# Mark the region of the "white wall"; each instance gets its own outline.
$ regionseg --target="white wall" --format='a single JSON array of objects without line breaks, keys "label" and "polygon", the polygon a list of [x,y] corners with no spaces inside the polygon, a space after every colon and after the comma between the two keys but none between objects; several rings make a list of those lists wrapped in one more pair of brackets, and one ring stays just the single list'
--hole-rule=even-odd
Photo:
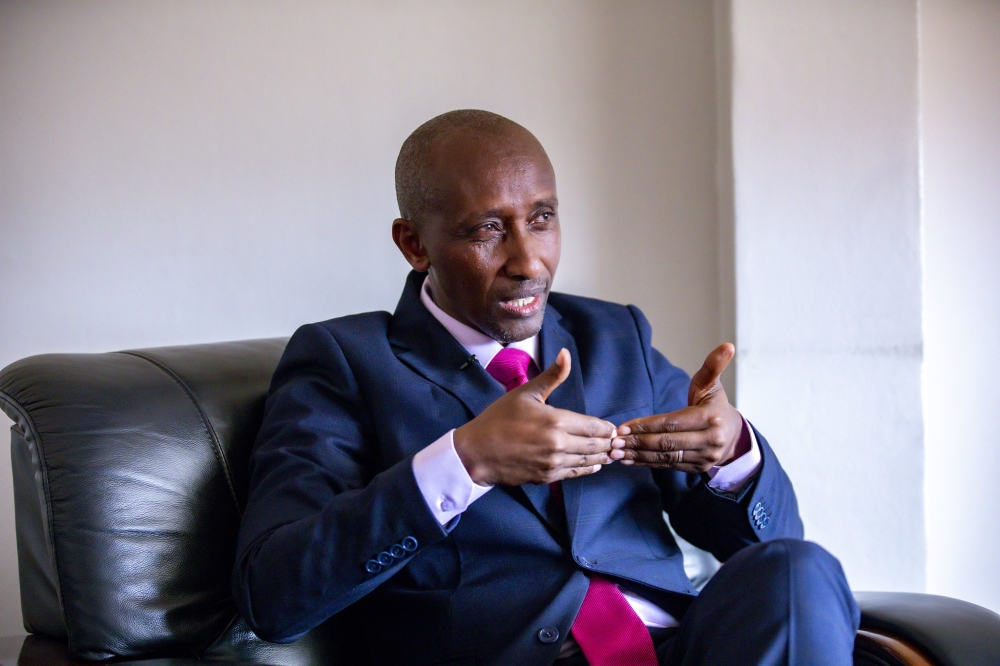
[{"label": "white wall", "polygon": [[[127,3],[23,2],[0,3],[0,366],[30,354],[61,351],[93,351],[289,334],[301,323],[357,311],[394,308],[407,267],[388,236],[396,212],[392,176],[398,145],[417,124],[447,109],[480,106],[508,115],[536,133],[550,153],[559,177],[565,245],[556,288],[640,304],[651,318],[659,348],[691,371],[720,340],[719,271],[715,217],[713,28],[711,3],[502,1],[492,2],[267,3],[171,1]],[[9,462],[5,454],[0,461],[0,636],[20,632]],[[0,448],[7,449],[7,421],[2,420]]]},{"label": "white wall", "polygon": [[738,405],[772,442],[796,486],[808,538],[823,544],[840,558],[854,589],[921,590],[924,586],[923,449],[920,383],[921,333],[917,63],[917,10],[915,2],[849,0],[815,3],[792,0],[732,0],[732,104]]},{"label": "white wall", "polygon": [[926,510],[928,591],[964,598],[1000,612],[1000,530],[1000,484],[996,481],[1000,467],[1000,291],[1000,4],[990,0],[967,1],[922,0],[920,18],[925,277],[924,310],[925,351],[924,390],[926,421]]}]

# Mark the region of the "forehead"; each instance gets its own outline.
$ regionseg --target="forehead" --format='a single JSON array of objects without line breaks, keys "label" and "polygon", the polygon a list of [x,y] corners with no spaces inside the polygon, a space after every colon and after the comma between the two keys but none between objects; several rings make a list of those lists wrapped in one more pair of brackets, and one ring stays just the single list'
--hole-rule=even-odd
[{"label": "forehead", "polygon": [[514,205],[538,198],[555,196],[555,175],[545,151],[534,137],[525,131],[521,132],[514,131],[501,134],[467,132],[454,133],[441,139],[434,152],[433,171],[437,187],[446,198],[446,204],[463,207],[507,203]]}]

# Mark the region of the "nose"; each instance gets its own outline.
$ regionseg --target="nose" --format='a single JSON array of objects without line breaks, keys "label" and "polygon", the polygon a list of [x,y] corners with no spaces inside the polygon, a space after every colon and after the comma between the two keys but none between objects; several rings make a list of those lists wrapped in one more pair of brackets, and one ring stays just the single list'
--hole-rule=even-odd
[{"label": "nose", "polygon": [[506,261],[504,265],[505,274],[511,279],[529,280],[536,279],[544,275],[546,269],[542,260],[543,246],[543,241],[535,235],[529,232],[521,225],[514,225],[508,231],[504,243],[506,254]]}]

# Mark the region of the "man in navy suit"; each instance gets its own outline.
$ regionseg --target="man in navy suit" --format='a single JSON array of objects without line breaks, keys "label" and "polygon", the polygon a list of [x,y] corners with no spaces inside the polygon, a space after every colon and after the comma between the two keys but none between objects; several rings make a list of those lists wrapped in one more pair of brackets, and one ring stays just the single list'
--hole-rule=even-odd
[{"label": "man in navy suit", "polygon": [[[731,406],[718,378],[735,352],[728,343],[714,350],[691,380],[651,346],[651,327],[638,309],[550,291],[560,256],[560,229],[554,172],[542,147],[524,127],[485,111],[456,111],[421,125],[404,143],[395,169],[400,216],[392,225],[393,239],[413,269],[394,313],[370,312],[301,327],[290,340],[271,383],[263,424],[252,454],[250,492],[240,532],[233,586],[238,606],[254,631],[267,640],[291,641],[333,616],[350,621],[367,662],[379,664],[671,665],[680,664],[849,664],[860,615],[836,559],[804,540],[793,488],[766,440]],[[678,533],[726,563],[699,594],[685,576],[681,554],[662,517],[665,510]]]}]

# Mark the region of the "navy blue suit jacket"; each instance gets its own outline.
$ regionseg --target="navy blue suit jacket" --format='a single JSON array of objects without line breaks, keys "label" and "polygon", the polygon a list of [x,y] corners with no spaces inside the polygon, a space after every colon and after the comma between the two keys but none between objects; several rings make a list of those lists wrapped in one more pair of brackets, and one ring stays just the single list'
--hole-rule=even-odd
[{"label": "navy blue suit jacket", "polygon": [[[476,362],[463,366],[469,354],[419,302],[422,274],[411,273],[395,313],[373,312],[302,326],[291,339],[276,370],[268,396],[263,424],[251,457],[249,498],[240,531],[233,585],[237,605],[254,631],[267,640],[290,641],[337,613],[354,619],[369,658],[376,663],[436,664],[550,664],[568,633],[588,587],[587,572],[598,572],[680,616],[695,593],[684,573],[682,556],[660,513],[666,510],[677,532],[723,561],[747,544],[780,537],[801,537],[802,529],[792,486],[764,438],[758,434],[763,467],[738,498],[711,490],[704,476],[611,464],[596,474],[563,482],[565,512],[552,503],[548,486],[495,487],[444,528],[436,521],[418,489],[410,462],[415,453],[451,429],[466,423],[505,392]],[[572,353],[572,373],[551,395],[549,404],[621,423],[632,418],[684,408],[690,378],[651,346],[651,327],[637,308],[552,292],[540,334],[542,367],[549,365],[563,346]]]}]

